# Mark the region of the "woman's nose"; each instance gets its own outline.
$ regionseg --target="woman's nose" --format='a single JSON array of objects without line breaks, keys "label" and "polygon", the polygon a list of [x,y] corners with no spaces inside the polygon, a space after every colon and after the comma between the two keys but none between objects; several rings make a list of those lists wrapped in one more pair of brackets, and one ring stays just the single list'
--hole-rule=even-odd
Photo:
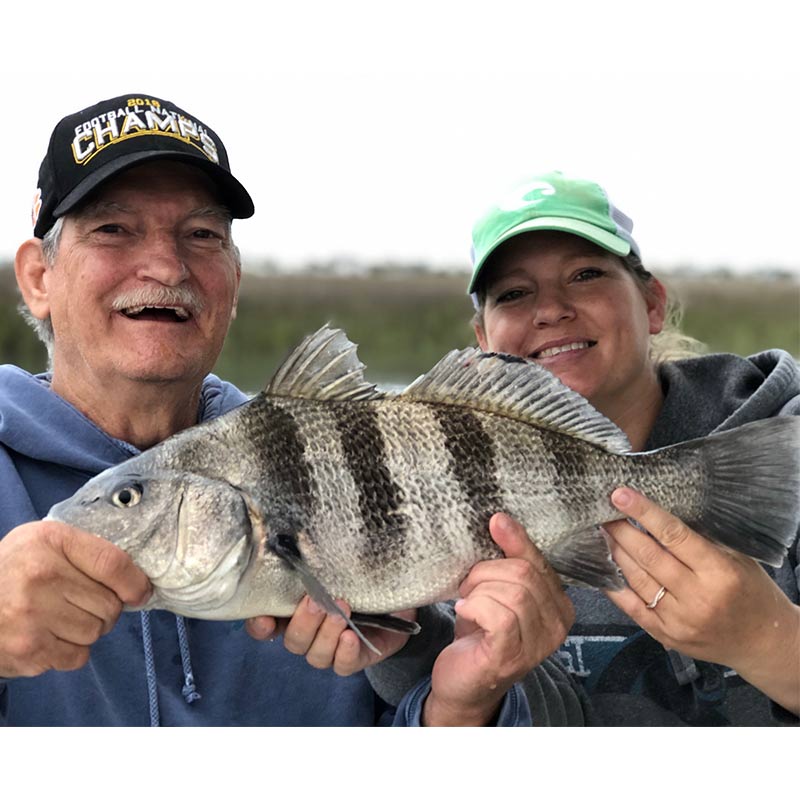
[{"label": "woman's nose", "polygon": [[539,291],[536,301],[533,318],[533,324],[538,327],[552,325],[561,321],[574,318],[575,314],[574,306],[563,291],[556,289]]}]

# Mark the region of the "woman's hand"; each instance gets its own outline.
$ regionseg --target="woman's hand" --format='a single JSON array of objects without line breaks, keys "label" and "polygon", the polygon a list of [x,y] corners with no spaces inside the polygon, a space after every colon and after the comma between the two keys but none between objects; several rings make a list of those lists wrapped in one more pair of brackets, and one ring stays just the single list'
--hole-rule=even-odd
[{"label": "woman's hand", "polygon": [[715,545],[656,504],[629,488],[615,490],[610,498],[616,507],[650,532],[649,536],[624,520],[607,524],[612,554],[628,584],[623,590],[606,592],[609,599],[663,645],[695,658],[725,665],[795,714],[800,713],[800,612],[755,560]]}]

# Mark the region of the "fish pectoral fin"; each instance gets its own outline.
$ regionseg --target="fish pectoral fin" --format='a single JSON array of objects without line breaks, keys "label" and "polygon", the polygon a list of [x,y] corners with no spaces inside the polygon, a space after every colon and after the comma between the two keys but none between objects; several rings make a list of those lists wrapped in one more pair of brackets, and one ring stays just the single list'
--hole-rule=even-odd
[{"label": "fish pectoral fin", "polygon": [[618,566],[613,561],[601,526],[597,525],[586,529],[576,531],[568,535],[546,555],[550,564],[569,584],[592,588],[621,589],[625,584]]},{"label": "fish pectoral fin", "polygon": [[352,613],[350,618],[352,622],[364,627],[373,627],[383,629],[389,631],[413,635],[420,633],[421,628],[416,622],[407,620],[387,614],[374,614]]},{"label": "fish pectoral fin", "polygon": [[383,655],[362,633],[353,621],[337,605],[328,591],[312,573],[299,550],[295,537],[287,534],[270,535],[267,542],[268,547],[298,573],[308,595],[329,614],[341,616],[369,650],[379,656]]}]

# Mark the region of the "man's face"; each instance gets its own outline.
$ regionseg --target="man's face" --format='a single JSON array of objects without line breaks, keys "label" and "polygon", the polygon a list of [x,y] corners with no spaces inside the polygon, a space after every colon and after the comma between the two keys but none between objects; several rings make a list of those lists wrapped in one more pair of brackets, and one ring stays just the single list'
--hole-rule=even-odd
[{"label": "man's face", "polygon": [[211,370],[221,349],[235,308],[240,275],[231,239],[229,218],[220,205],[210,180],[198,169],[177,162],[157,161],[129,170],[104,184],[77,214],[66,217],[54,265],[45,273],[46,289],[55,340],[53,364],[54,381],[105,381],[122,377],[139,382],[197,382]]}]

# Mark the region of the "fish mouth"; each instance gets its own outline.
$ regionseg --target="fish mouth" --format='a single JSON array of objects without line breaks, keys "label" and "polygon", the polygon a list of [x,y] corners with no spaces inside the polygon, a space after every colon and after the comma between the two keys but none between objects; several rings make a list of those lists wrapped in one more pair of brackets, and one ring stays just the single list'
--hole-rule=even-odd
[{"label": "fish mouth", "polygon": [[531,352],[528,357],[535,360],[550,358],[566,352],[585,350],[596,346],[597,341],[589,339],[582,339],[578,340],[564,340],[557,342],[552,342],[546,343],[544,347],[538,350]]}]

